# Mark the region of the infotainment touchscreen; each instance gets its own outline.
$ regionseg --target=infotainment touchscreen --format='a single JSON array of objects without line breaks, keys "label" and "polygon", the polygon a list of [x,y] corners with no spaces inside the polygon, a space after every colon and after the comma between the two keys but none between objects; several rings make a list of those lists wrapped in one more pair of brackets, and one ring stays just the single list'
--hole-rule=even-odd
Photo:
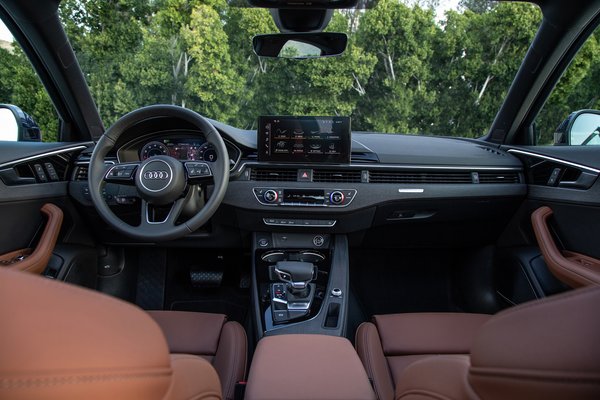
[{"label": "infotainment touchscreen", "polygon": [[259,161],[292,162],[341,163],[349,163],[351,150],[351,134],[349,117],[261,116],[259,120],[258,137],[258,147]]}]

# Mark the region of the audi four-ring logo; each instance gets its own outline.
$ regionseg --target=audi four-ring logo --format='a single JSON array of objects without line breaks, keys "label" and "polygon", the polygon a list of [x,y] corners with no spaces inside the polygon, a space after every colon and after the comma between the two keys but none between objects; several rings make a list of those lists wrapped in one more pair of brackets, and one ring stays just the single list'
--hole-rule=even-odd
[{"label": "audi four-ring logo", "polygon": [[144,179],[149,180],[164,180],[169,179],[169,172],[165,171],[145,171],[143,175]]}]

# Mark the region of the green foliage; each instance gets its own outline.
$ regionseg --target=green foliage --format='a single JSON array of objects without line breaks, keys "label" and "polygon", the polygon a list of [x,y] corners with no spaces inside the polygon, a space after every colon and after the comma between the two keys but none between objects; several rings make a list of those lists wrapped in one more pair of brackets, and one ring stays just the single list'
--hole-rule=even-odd
[{"label": "green foliage", "polygon": [[14,104],[18,106],[24,111],[31,115],[38,124],[42,133],[42,139],[45,141],[56,141],[58,130],[58,117],[47,92],[39,80],[24,53],[21,51],[19,46],[15,43],[11,51],[0,48],[0,103]]},{"label": "green foliage", "polygon": [[[278,31],[267,9],[228,7],[226,0],[66,0],[61,3],[60,14],[101,116],[107,126],[124,114],[140,106],[158,103],[170,103],[186,106],[212,118],[243,128],[255,128],[257,115],[269,114],[352,115],[354,130],[475,137],[485,134],[504,98],[541,20],[539,8],[525,3],[490,3],[484,0],[463,0],[461,10],[448,12],[443,23],[435,21],[435,1],[380,0],[374,10],[337,10],[326,30],[348,33],[349,46],[342,56],[323,59],[290,60],[259,58],[252,50],[252,36]],[[563,118],[577,108],[598,108],[600,101],[595,90],[600,74],[598,37],[594,37],[584,47],[559,84],[540,117],[538,125],[546,141]],[[0,49],[0,101],[18,104],[41,123],[46,138],[57,131],[56,115],[46,94],[20,51],[10,52]]]}]

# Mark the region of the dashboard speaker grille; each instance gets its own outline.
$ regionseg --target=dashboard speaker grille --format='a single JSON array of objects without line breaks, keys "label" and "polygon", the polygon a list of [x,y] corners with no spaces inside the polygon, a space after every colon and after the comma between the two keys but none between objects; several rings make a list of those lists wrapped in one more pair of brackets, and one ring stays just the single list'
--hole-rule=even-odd
[{"label": "dashboard speaker grille", "polygon": [[463,172],[419,172],[409,171],[405,172],[389,171],[371,171],[369,174],[369,183],[420,183],[424,184],[428,183],[441,184],[466,184],[473,183],[471,173],[467,171]]},{"label": "dashboard speaker grille", "polygon": [[251,171],[251,180],[256,181],[275,181],[279,182],[290,181],[297,181],[297,169],[259,169],[253,168]]},{"label": "dashboard speaker grille", "polygon": [[361,171],[359,170],[342,171],[330,170],[317,170],[317,169],[313,171],[313,181],[316,182],[344,183],[361,183]]}]

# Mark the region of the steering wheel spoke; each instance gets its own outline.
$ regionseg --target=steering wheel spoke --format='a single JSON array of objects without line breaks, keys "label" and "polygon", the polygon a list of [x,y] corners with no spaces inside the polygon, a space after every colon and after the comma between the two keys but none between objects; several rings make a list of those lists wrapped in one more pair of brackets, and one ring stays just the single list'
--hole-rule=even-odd
[{"label": "steering wheel spoke", "polygon": [[[186,203],[187,197],[185,198],[181,198],[172,203],[168,212],[166,212],[166,207],[156,206],[149,204],[146,200],[142,199],[141,204],[141,226],[147,229],[149,227],[153,228],[161,226],[164,227],[174,227]],[[165,212],[167,216],[164,216]]]},{"label": "steering wheel spoke", "polygon": [[205,162],[199,161],[187,161],[183,162],[186,172],[187,180],[190,184],[199,183],[207,180],[212,179],[213,175],[211,165],[212,163]]},{"label": "steering wheel spoke", "polygon": [[135,185],[135,175],[139,167],[139,163],[135,162],[129,163],[122,163],[116,164],[110,167],[104,176],[104,181],[108,183],[114,183],[128,185]]}]

